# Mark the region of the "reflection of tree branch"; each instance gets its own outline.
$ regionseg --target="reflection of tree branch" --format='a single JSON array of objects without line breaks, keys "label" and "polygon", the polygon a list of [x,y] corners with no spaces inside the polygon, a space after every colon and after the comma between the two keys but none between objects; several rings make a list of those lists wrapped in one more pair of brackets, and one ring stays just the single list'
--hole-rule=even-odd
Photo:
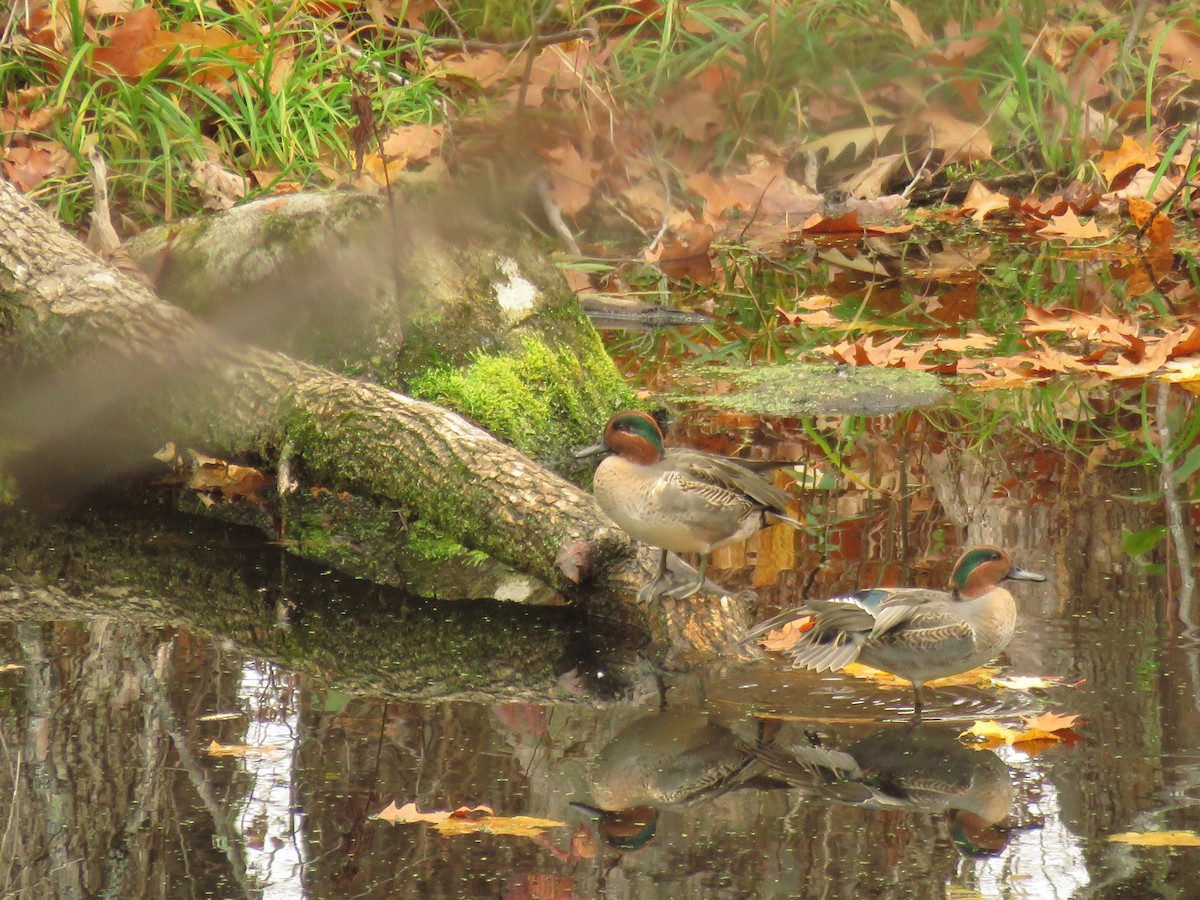
[{"label": "reflection of tree branch", "polygon": [[[13,770],[12,783],[12,792],[9,811],[4,831],[0,838],[0,859],[10,859],[10,864],[0,872],[0,891],[6,896],[16,893],[10,880],[17,865],[18,854],[15,849],[10,849],[10,839],[14,836],[13,825],[21,800],[23,754],[16,752]],[[9,757],[9,749],[0,731],[0,747],[3,747],[5,757]]]},{"label": "reflection of tree branch", "polygon": [[232,876],[239,886],[248,893],[250,889],[247,882],[244,858],[239,858],[236,850],[242,846],[241,836],[233,829],[215,797],[205,776],[179,726],[173,710],[163,690],[161,682],[141,655],[135,654],[133,658],[134,666],[164,730],[174,744],[181,765],[186,772],[192,785],[212,819],[216,834],[221,838]]},{"label": "reflection of tree branch", "polygon": [[[1173,546],[1181,576],[1178,599],[1178,616],[1189,632],[1196,630],[1194,612],[1194,594],[1195,586],[1191,555],[1191,546],[1185,531],[1185,523],[1175,483],[1175,469],[1171,455],[1171,431],[1168,418],[1170,384],[1161,380],[1157,386],[1155,415],[1161,453],[1160,475],[1168,521],[1170,542]],[[1170,582],[1168,570],[1167,584],[1169,588]]]},{"label": "reflection of tree branch", "polygon": [[[162,729],[154,727],[154,715],[146,709],[143,713],[143,737],[139,742],[142,748],[139,780],[133,787],[133,800],[130,806],[130,814],[125,822],[120,843],[110,851],[105,876],[103,896],[110,897],[125,896],[124,880],[129,854],[129,848],[134,846],[138,834],[150,826],[151,812],[155,809],[154,798],[159,796],[164,767],[161,760]],[[175,642],[173,638],[159,647],[156,676],[160,677],[170,658],[170,652]],[[134,644],[141,629],[125,629],[124,634],[127,643]],[[128,658],[139,658],[140,647],[125,647],[121,652]]]},{"label": "reflection of tree branch", "polygon": [[25,662],[25,694],[29,707],[23,752],[31,763],[31,775],[34,795],[42,800],[35,806],[42,812],[41,831],[46,843],[43,851],[51,863],[52,882],[59,896],[82,896],[82,858],[68,859],[70,844],[67,838],[76,823],[69,820],[75,810],[71,797],[64,794],[54,768],[50,736],[56,706],[50,682],[51,662],[46,652],[40,622],[22,622],[17,625],[16,631]]}]

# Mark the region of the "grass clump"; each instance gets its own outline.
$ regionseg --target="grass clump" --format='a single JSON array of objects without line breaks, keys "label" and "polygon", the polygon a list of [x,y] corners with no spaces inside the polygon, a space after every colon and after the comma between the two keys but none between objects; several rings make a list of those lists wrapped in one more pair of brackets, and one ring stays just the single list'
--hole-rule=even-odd
[{"label": "grass clump", "polygon": [[121,18],[82,16],[79,4],[50,5],[43,28],[28,27],[29,39],[18,39],[19,16],[9,21],[0,56],[0,96],[24,98],[21,108],[40,125],[31,144],[35,153],[43,142],[70,159],[51,168],[29,193],[54,199],[58,216],[67,223],[81,222],[91,202],[87,153],[94,147],[108,163],[112,199],[132,228],[196,212],[212,203],[197,183],[196,166],[213,163],[241,181],[248,196],[282,187],[333,185],[349,177],[354,168],[352,95],[370,89],[376,117],[389,122],[433,121],[437,100],[425,79],[411,79],[404,90],[374,90],[395,52],[375,49],[348,51],[345,45],[328,39],[325,25],[281,5],[244,5],[229,13],[217,5],[148,5]]}]

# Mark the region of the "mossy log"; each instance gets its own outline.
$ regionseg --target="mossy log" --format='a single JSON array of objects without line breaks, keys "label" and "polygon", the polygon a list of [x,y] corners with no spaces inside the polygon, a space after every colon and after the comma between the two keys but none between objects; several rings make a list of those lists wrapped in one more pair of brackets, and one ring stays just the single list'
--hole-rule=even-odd
[{"label": "mossy log", "polygon": [[587,494],[450,410],[220,335],[96,258],[30,201],[6,184],[0,184],[0,364],[6,389],[0,399],[0,468],[17,475],[40,474],[59,484],[75,478],[83,484],[141,465],[165,440],[286,464],[301,486],[350,491],[427,521],[439,532],[535,576],[577,602],[649,628],[661,658],[677,665],[725,651],[744,623],[745,605],[735,599],[709,596],[692,601],[639,607],[624,600],[645,578],[645,553],[635,559],[630,543]]},{"label": "mossy log", "polygon": [[144,271],[152,273],[158,296],[188,311],[226,337],[241,340],[455,409],[528,455],[564,474],[579,472],[566,448],[592,442],[610,413],[633,399],[558,269],[528,241],[527,232],[485,215],[480,191],[427,189],[397,198],[392,206],[376,195],[347,191],[295,194],[258,200],[215,214],[168,223],[133,237],[126,247]]}]

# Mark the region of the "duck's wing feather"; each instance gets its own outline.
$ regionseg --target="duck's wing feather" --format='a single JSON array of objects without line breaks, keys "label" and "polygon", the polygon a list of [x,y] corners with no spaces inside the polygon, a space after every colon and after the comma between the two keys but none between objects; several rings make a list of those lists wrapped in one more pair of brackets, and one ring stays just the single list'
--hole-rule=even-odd
[{"label": "duck's wing feather", "polygon": [[792,499],[788,494],[745,466],[734,460],[683,448],[672,448],[666,452],[666,459],[674,469],[694,482],[722,488],[732,493],[748,498],[762,508],[785,516],[787,506]]},{"label": "duck's wing feather", "polygon": [[926,622],[932,623],[934,628],[946,618],[946,604],[951,596],[943,591],[919,588],[881,588],[861,593],[870,595],[863,603],[874,614],[874,623],[870,635],[875,638],[900,628],[925,627]]},{"label": "duck's wing feather", "polygon": [[960,642],[973,642],[974,630],[948,607],[949,595],[941,591],[912,588],[876,588],[832,598],[810,601],[759,624],[748,632],[746,640],[757,639],[789,623],[807,617],[812,619],[811,628],[799,636],[794,645],[783,652],[792,658],[793,666],[820,671],[834,671],[856,661],[865,643],[920,649],[935,645],[946,649]]},{"label": "duck's wing feather", "polygon": [[829,628],[870,631],[874,622],[874,615],[864,603],[868,590],[826,599],[815,599],[782,612],[753,626],[744,634],[743,641],[759,640],[771,632],[794,622],[809,618],[820,621],[825,631]]},{"label": "duck's wing feather", "polygon": [[764,634],[776,627],[804,616],[812,617],[812,627],[801,635],[793,646],[784,651],[792,660],[793,666],[818,671],[836,671],[856,660],[875,623],[875,617],[866,604],[870,599],[870,590],[838,597],[809,601],[806,605],[789,611],[753,629],[752,634]]}]

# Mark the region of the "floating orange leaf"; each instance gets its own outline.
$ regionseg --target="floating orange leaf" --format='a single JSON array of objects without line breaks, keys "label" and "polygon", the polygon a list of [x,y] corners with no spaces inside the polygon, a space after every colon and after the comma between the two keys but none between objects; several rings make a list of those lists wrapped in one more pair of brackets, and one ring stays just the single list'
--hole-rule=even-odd
[{"label": "floating orange leaf", "polygon": [[807,616],[786,623],[779,628],[772,630],[760,641],[760,645],[763,649],[775,652],[785,651],[793,648],[802,635],[813,628],[812,617]]},{"label": "floating orange leaf", "polygon": [[1111,835],[1106,839],[1111,842],[1119,842],[1136,845],[1147,846],[1200,846],[1200,834],[1192,831],[1180,830],[1173,831],[1145,832],[1128,832]]},{"label": "floating orange leaf", "polygon": [[464,834],[481,832],[533,837],[550,828],[564,827],[565,823],[553,820],[524,816],[503,817],[495,815],[493,810],[488,806],[462,807],[452,811],[421,812],[413,801],[398,807],[394,801],[371,818],[397,824],[430,823],[440,832],[446,835]]},{"label": "floating orange leaf", "polygon": [[993,720],[977,721],[970,728],[961,733],[960,737],[980,738],[983,747],[990,749],[1001,745],[1008,745],[1021,749],[1030,755],[1034,755],[1047,747],[1065,740],[1070,736],[1070,728],[1079,722],[1079,716],[1061,716],[1050,712],[1037,717],[1022,717],[1026,726],[1025,730],[1011,729]]},{"label": "floating orange leaf", "polygon": [[286,748],[270,745],[263,745],[257,746],[234,744],[221,744],[214,740],[205,748],[205,752],[212,756],[223,756],[243,758],[255,758],[283,753]]},{"label": "floating orange leaf", "polygon": [[1047,712],[1035,717],[1021,716],[1027,728],[1050,732],[1056,732],[1070,729],[1081,723],[1080,716],[1074,714],[1068,715],[1062,715],[1052,712]]}]

